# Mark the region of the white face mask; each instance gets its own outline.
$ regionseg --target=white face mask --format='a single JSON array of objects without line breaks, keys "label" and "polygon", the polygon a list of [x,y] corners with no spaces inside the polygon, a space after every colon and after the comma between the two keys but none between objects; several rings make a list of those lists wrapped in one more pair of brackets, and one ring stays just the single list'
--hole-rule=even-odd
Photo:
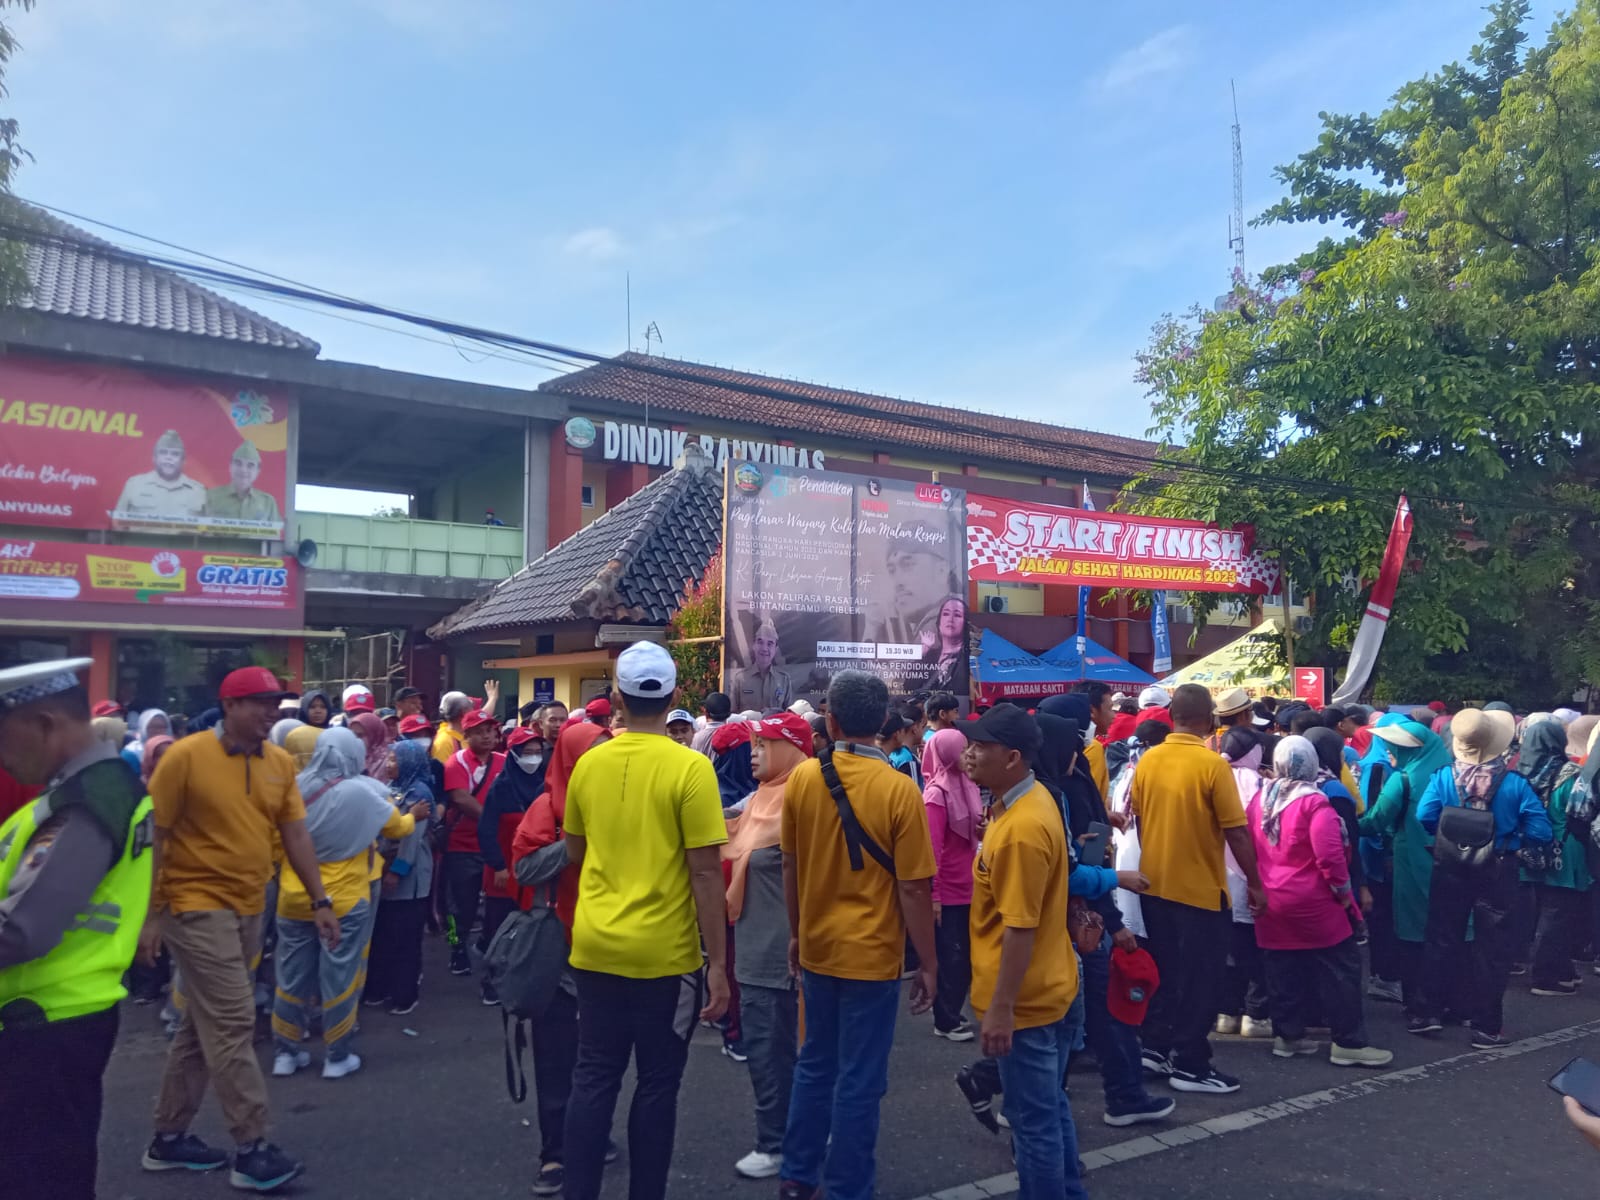
[{"label": "white face mask", "polygon": [[543,754],[533,754],[524,756],[517,756],[515,760],[518,766],[524,771],[530,774],[536,772],[543,762]]}]

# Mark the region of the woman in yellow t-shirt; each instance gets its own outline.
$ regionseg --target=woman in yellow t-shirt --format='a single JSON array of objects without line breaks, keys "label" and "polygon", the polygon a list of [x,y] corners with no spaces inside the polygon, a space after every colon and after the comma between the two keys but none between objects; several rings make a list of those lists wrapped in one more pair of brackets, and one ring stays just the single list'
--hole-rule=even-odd
[{"label": "woman in yellow t-shirt", "polygon": [[306,826],[317,852],[323,889],[340,923],[341,941],[333,950],[318,941],[310,898],[304,885],[286,861],[282,867],[277,908],[278,947],[276,954],[277,984],[272,1022],[275,1042],[274,1075],[289,1075],[310,1064],[310,1055],[301,1049],[306,999],[314,993],[321,996],[323,1037],[326,1049],[323,1077],[340,1078],[359,1069],[362,1061],[350,1048],[371,928],[369,874],[375,839],[404,837],[429,814],[425,803],[402,815],[395,807],[385,786],[362,774],[366,756],[360,741],[349,729],[335,728],[322,732],[309,765],[296,779],[306,806]]}]

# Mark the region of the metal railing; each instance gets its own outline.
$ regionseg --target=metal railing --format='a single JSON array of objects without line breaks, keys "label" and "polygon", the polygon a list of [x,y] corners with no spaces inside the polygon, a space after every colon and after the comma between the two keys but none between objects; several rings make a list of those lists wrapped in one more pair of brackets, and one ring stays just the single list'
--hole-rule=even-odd
[{"label": "metal railing", "polygon": [[523,567],[523,531],[517,528],[387,517],[370,517],[309,512],[296,512],[297,540],[310,539],[318,544],[317,569],[473,579],[503,579]]}]

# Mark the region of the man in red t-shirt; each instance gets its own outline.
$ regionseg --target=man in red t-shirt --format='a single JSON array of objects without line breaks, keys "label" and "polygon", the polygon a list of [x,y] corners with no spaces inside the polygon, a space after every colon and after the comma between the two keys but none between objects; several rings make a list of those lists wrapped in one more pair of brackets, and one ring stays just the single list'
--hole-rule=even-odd
[{"label": "man in red t-shirt", "polygon": [[449,810],[445,819],[448,835],[443,861],[444,901],[448,937],[451,945],[450,974],[460,976],[470,975],[473,969],[465,942],[478,908],[484,863],[479,850],[477,828],[487,793],[505,764],[505,755],[494,750],[499,734],[493,717],[480,708],[467,713],[461,724],[466,746],[451,756],[444,769],[444,786]]}]

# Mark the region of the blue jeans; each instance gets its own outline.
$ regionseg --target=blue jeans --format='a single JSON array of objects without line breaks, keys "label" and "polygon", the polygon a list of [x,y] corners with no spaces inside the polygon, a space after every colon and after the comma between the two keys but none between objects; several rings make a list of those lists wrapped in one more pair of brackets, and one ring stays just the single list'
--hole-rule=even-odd
[{"label": "blue jeans", "polygon": [[1102,1076],[1107,1111],[1115,1115],[1125,1113],[1149,1100],[1143,1081],[1140,1045],[1136,1028],[1118,1021],[1110,1015],[1107,1004],[1109,984],[1110,938],[1107,934],[1098,950],[1081,956],[1082,980],[1080,995],[1084,1000],[1087,1041],[1098,1060]]},{"label": "blue jeans", "polygon": [[1014,1155],[1020,1182],[1018,1200],[1088,1200],[1079,1172],[1076,1136],[1068,1096],[1063,1086],[1073,1032],[1066,1017],[1049,1025],[1015,1030],[1011,1053],[997,1060],[1004,1092],[1004,1111],[1012,1130]]},{"label": "blue jeans", "polygon": [[857,981],[805,971],[803,975],[805,1038],[796,1066],[783,1147],[782,1178],[814,1187],[823,1185],[830,1200],[871,1200],[875,1183],[875,1146],[879,1125],[879,1103],[887,1090],[888,1064],[900,994],[900,981]]}]

